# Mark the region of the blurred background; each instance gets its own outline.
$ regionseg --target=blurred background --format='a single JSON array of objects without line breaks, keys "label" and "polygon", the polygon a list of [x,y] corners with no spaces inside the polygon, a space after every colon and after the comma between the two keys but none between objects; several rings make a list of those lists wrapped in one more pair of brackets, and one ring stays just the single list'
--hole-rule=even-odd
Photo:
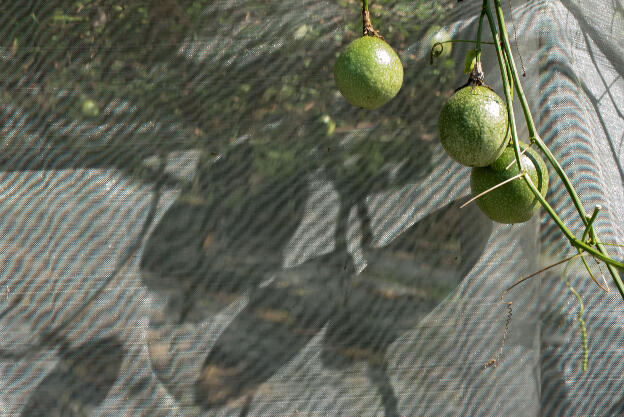
[{"label": "blurred background", "polygon": [[[622,416],[623,303],[616,290],[602,293],[577,261],[550,270],[512,290],[504,299],[513,302],[513,318],[500,298],[504,290],[519,279],[575,253],[544,211],[524,225],[499,225],[488,220],[474,204],[459,208],[469,197],[469,169],[449,160],[438,141],[437,118],[442,104],[467,78],[462,69],[470,43],[445,44],[440,56],[431,59],[433,43],[450,39],[475,39],[482,2],[371,0],[372,23],[401,57],[405,73],[403,87],[393,100],[373,112],[352,107],[334,88],[333,67],[340,50],[362,34],[360,1],[262,0],[30,0],[0,4],[0,417],[13,416]],[[587,211],[603,206],[595,227],[604,242],[624,245],[624,48],[624,6],[621,1],[502,0],[514,55],[539,131],[572,180]],[[582,234],[581,225],[561,183],[552,171],[548,200],[575,234]],[[566,278],[583,296],[589,341],[589,370],[582,371],[583,345],[577,319],[579,304],[564,283]],[[494,48],[486,45],[483,54],[486,83],[503,95]],[[515,104],[520,136],[528,135],[519,104]],[[607,269],[591,261],[592,272],[609,279]],[[613,245],[611,255],[624,259],[624,249]]]}]

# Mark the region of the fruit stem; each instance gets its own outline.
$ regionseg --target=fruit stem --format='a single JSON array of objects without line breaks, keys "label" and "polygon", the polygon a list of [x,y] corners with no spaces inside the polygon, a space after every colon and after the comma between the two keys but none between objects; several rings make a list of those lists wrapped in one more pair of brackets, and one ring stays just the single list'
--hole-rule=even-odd
[{"label": "fruit stem", "polygon": [[368,0],[362,0],[363,2],[362,14],[363,18],[363,36],[374,36],[384,40],[383,36],[380,35],[378,31],[375,30],[372,24],[368,7]]},{"label": "fruit stem", "polygon": [[[551,163],[563,183],[575,206],[585,226],[587,227],[589,220],[577,194],[566,174],[559,163],[554,156],[546,146],[537,132],[526,97],[523,91],[515,65],[507,33],[501,4],[501,0],[493,0],[500,31],[500,37],[507,56],[507,61],[511,71],[512,79],[522,107],[529,132],[529,136],[533,139]],[[596,240],[596,246],[601,255],[601,259],[607,263],[607,267],[613,279],[621,293],[624,300],[624,287],[617,271],[614,266],[624,265],[610,258],[607,250],[597,238]],[[487,4],[488,0],[484,0],[484,6],[492,27],[492,21],[491,12]],[[514,134],[514,147],[517,153],[519,150],[516,141],[516,136]],[[500,45],[497,44],[497,56],[499,53]],[[507,74],[503,75],[503,81],[505,81]]]}]

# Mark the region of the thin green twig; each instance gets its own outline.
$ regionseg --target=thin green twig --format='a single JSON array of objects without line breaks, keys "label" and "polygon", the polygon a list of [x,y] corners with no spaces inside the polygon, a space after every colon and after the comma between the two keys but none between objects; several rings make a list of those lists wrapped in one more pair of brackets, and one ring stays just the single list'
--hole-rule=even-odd
[{"label": "thin green twig", "polygon": [[601,244],[603,245],[619,247],[624,247],[624,245],[623,244],[609,243],[602,242]]},{"label": "thin green twig", "polygon": [[[584,243],[586,241],[586,238],[589,233],[591,241],[587,243],[591,245],[595,244],[594,240],[593,240],[595,236],[593,232],[593,224],[601,208],[601,205],[596,205],[592,215],[588,222],[581,239]],[[583,263],[585,267],[591,278],[599,288],[606,292],[610,292],[608,286],[600,284],[595,276],[591,270],[586,260],[582,258]],[[582,252],[579,248],[577,250],[579,254]]]},{"label": "thin green twig", "polygon": [[589,233],[593,226],[593,224],[599,212],[602,208],[602,206],[600,205],[596,205],[592,214],[588,221],[584,232],[582,236],[582,240],[585,241],[586,238],[588,233]]},{"label": "thin green twig", "polygon": [[[524,176],[524,177],[528,185],[540,203],[566,236],[573,247],[582,249],[597,258],[606,262],[610,263],[616,267],[624,269],[624,263],[611,259],[584,242],[575,237],[556,214],[551,206],[543,197],[528,175]],[[624,284],[619,280],[619,274],[616,283],[624,299]]]},{"label": "thin green twig", "polygon": [[501,299],[504,303],[504,296],[512,289],[518,285],[540,274],[545,271],[561,264],[569,261],[574,259],[578,257],[583,257],[583,254],[576,254],[571,256],[550,265],[530,275],[519,280],[509,287],[501,294]]},{"label": "thin green twig", "polygon": [[[596,205],[592,215],[588,222],[581,239],[584,243],[588,234],[590,235],[590,242],[586,242],[591,245],[595,244],[595,236],[593,232],[593,224],[601,208],[601,205]],[[599,288],[606,292],[611,292],[605,281],[605,286],[599,283],[597,279],[591,270],[586,260],[582,258],[583,263],[585,267],[591,278]],[[580,254],[582,250],[577,249],[578,253]]]},{"label": "thin green twig", "polygon": [[579,312],[577,318],[578,320],[582,338],[583,356],[582,366],[583,368],[583,372],[586,372],[588,367],[588,338],[587,333],[586,324],[583,318],[584,310],[584,306],[581,295],[578,292],[570,283],[567,277],[567,270],[570,264],[568,264],[564,267],[563,276],[566,285],[569,289],[575,296],[579,304]]}]

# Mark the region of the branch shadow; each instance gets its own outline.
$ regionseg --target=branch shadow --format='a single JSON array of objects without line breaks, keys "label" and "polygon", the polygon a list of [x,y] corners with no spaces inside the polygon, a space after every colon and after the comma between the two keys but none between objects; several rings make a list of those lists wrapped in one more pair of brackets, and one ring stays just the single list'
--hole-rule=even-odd
[{"label": "branch shadow", "polygon": [[[274,271],[281,269],[283,248],[301,221],[307,190],[305,177],[296,175],[292,178],[259,182],[253,171],[251,148],[244,143],[216,161],[202,160],[192,185],[183,191],[158,224],[146,244],[140,266],[144,283],[154,292],[163,296],[168,301],[161,321],[173,323],[196,322],[204,319],[250,289],[254,289]],[[153,317],[152,325],[159,321]]]},{"label": "branch shadow", "polygon": [[437,307],[454,291],[482,254],[494,225],[473,205],[458,209],[465,199],[455,201],[425,217],[384,248],[365,247],[365,255],[368,262],[366,269],[351,281],[347,290],[348,298],[331,321],[325,334],[321,356],[324,366],[333,369],[345,369],[359,362],[367,363],[369,370],[369,379],[378,389],[387,417],[399,417],[398,400],[392,387],[385,357],[388,347]]},{"label": "branch shadow", "polygon": [[[367,247],[368,267],[357,276],[352,269],[344,270],[344,252],[339,250],[313,260],[293,269],[280,272],[271,284],[255,292],[248,305],[225,330],[205,360],[195,386],[195,400],[204,410],[231,404],[245,397],[252,398],[258,388],[294,357],[326,325],[326,331],[322,339],[321,362],[327,369],[339,371],[362,361],[368,365],[370,382],[378,389],[386,415],[390,417],[399,417],[398,401],[392,385],[385,357],[387,348],[437,306],[453,291],[476,262],[484,248],[493,224],[475,208],[459,211],[459,202],[454,202],[423,219],[383,249]],[[439,239],[429,239],[426,233],[442,229]],[[241,416],[250,411],[248,403]]]},{"label": "branch shadow", "polygon": [[323,327],[332,316],[338,291],[336,277],[343,268],[342,259],[330,254],[283,272],[268,286],[257,291],[244,309],[222,334],[204,362],[194,388],[196,403],[206,409],[225,405],[244,396],[252,397],[260,385],[265,382],[296,355]]}]

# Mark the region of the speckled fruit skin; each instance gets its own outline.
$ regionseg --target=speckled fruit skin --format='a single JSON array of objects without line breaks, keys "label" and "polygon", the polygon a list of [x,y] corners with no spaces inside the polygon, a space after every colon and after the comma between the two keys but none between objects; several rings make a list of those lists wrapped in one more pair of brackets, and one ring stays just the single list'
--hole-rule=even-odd
[{"label": "speckled fruit skin", "polygon": [[400,89],[403,81],[403,67],[397,54],[386,42],[376,37],[365,36],[351,42],[344,50],[337,59],[334,70],[334,76],[336,84],[340,92],[352,105],[370,110],[378,108],[394,97]]},{"label": "speckled fruit skin", "polygon": [[[533,216],[540,206],[539,201],[535,197],[523,178],[518,178],[488,193],[475,201],[483,213],[491,219],[499,223],[509,224],[526,222]],[[513,147],[509,146],[496,161],[487,167],[476,167],[472,169],[471,180],[471,190],[475,196],[508,179],[518,174],[519,170],[515,162],[508,170],[504,170],[515,158]],[[534,150],[529,148],[522,156],[522,162],[532,181],[545,198],[548,187],[549,178],[547,168],[543,160]],[[528,146],[521,142],[520,149],[524,149]]]},{"label": "speckled fruit skin", "polygon": [[474,167],[481,167],[489,165],[499,157],[508,143],[508,115],[504,101],[494,92],[488,88],[480,86],[468,86],[457,91],[443,106],[438,119],[438,126],[441,143],[446,152],[455,160],[464,165]]}]

